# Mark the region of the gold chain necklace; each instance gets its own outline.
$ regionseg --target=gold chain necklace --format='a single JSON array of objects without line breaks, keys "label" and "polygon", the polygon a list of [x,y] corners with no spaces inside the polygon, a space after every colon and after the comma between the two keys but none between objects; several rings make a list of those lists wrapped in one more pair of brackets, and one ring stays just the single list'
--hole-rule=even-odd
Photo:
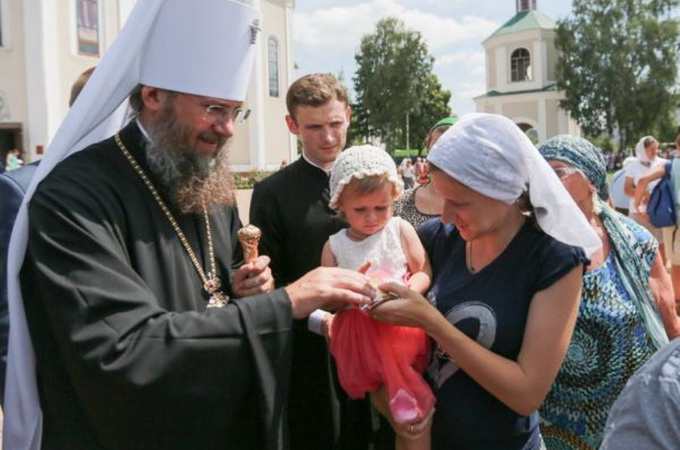
[{"label": "gold chain necklace", "polygon": [[125,146],[120,137],[119,132],[115,136],[116,143],[126,158],[145,184],[175,231],[199,275],[203,283],[203,288],[210,296],[207,308],[226,306],[230,298],[220,290],[221,285],[221,281],[217,274],[213,243],[208,213],[206,207],[202,208],[205,222],[209,256],[210,271],[205,273],[186,237],[169,209],[161,197],[158,191],[134,157]]}]

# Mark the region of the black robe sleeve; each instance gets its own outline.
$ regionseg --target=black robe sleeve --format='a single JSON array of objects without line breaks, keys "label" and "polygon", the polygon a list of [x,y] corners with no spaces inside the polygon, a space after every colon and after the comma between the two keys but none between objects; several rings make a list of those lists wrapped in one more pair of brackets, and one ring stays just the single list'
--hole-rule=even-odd
[{"label": "black robe sleeve", "polygon": [[278,203],[273,192],[271,190],[272,185],[265,183],[257,183],[254,188],[251,200],[250,215],[250,223],[257,226],[262,230],[262,234],[259,245],[259,250],[260,254],[269,256],[271,260],[270,266],[275,279],[276,286],[282,286],[286,284],[284,272],[284,265],[288,260],[285,254],[283,225],[280,222],[283,214],[278,209]]}]

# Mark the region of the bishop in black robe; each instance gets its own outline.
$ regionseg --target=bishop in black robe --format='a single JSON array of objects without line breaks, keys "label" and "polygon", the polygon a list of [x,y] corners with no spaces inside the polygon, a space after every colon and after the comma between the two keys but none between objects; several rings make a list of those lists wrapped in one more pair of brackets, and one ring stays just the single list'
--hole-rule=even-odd
[{"label": "bishop in black robe", "polygon": [[[111,138],[75,154],[60,163],[40,184],[30,204],[29,243],[21,279],[29,328],[36,353],[38,387],[44,418],[43,449],[285,449],[284,405],[289,369],[292,319],[290,300],[283,289],[231,302],[224,308],[206,309],[208,298],[198,274],[171,225],[140,178]],[[218,272],[226,293],[230,295],[229,275],[243,260],[236,236],[240,223],[236,209],[230,205],[209,214]],[[205,224],[201,214],[181,214],[169,206],[203,267],[209,268]],[[121,131],[122,140],[158,188],[157,182],[145,163],[143,135],[134,121]]]}]

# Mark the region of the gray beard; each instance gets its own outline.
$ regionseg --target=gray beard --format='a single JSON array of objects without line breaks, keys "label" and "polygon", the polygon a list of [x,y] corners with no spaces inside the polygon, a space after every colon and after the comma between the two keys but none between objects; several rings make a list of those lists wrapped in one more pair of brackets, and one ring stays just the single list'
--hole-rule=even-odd
[{"label": "gray beard", "polygon": [[[177,121],[171,104],[167,104],[159,113],[158,119],[146,127],[150,140],[146,147],[146,155],[150,170],[157,177],[165,191],[169,194],[171,203],[183,213],[193,213],[202,212],[204,208],[211,212],[220,207],[233,203],[233,177],[229,168],[226,140],[220,143],[214,155],[206,157],[198,156],[195,150],[188,143],[186,126]],[[209,135],[212,140],[220,137]]]}]

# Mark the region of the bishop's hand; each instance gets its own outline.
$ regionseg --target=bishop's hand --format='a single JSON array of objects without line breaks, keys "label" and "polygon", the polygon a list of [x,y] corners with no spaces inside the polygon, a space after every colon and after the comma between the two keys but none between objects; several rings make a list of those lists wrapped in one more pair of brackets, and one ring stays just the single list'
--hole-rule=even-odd
[{"label": "bishop's hand", "polygon": [[269,264],[271,259],[267,256],[259,256],[259,257],[241,266],[234,274],[231,280],[232,291],[237,298],[252,296],[272,291],[274,287],[274,279]]},{"label": "bishop's hand", "polygon": [[294,318],[299,319],[307,316],[315,310],[330,302],[350,303],[360,305],[370,302],[376,294],[376,290],[371,284],[369,278],[359,272],[333,267],[319,267],[309,272],[299,279],[284,288],[290,297]]}]

